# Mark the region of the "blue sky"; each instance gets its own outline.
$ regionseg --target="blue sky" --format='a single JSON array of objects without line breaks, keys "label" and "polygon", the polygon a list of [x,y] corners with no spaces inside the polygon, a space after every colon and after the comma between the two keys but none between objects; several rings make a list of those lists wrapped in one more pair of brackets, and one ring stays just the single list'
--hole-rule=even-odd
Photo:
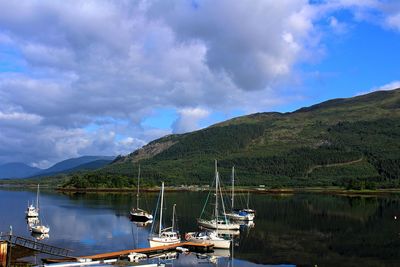
[{"label": "blue sky", "polygon": [[126,154],[163,135],[193,131],[230,118],[256,112],[280,111],[286,112],[333,98],[350,97],[378,90],[388,90],[400,87],[400,2],[387,0],[342,0],[320,1],[292,0],[210,1],[76,1],[72,2],[24,1],[0,1],[0,162],[24,162],[33,166],[46,167],[63,159],[85,155],[109,155]]}]

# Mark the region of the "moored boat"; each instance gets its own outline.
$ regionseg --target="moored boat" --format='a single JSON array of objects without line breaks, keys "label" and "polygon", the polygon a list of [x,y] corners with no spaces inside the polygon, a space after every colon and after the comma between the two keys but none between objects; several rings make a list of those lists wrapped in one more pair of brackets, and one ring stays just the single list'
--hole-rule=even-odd
[{"label": "moored boat", "polygon": [[225,213],[225,216],[231,220],[236,221],[250,221],[254,220],[255,216],[255,211],[249,208],[249,194],[248,192],[247,201],[247,208],[243,209],[235,209],[234,206],[235,193],[234,189],[235,183],[235,176],[234,167],[232,167],[232,182],[231,203],[231,212],[227,213]]},{"label": "moored boat", "polygon": [[[217,167],[217,162],[215,159],[215,201],[214,206],[215,208],[212,215],[211,219],[202,218],[203,213],[205,209],[203,207],[203,212],[197,220],[198,225],[209,229],[234,230],[240,230],[240,225],[234,222],[230,222],[225,215],[226,214],[223,201],[222,192],[219,183],[219,175]],[[220,215],[219,206],[219,200],[222,203],[223,215]],[[204,206],[208,205],[207,201],[208,197]]]},{"label": "moored boat", "polygon": [[158,234],[154,234],[149,237],[149,239],[150,247],[163,246],[164,246],[181,242],[178,232],[174,230],[175,224],[175,209],[176,205],[174,203],[173,210],[172,225],[171,227],[163,228],[162,225],[163,214],[164,192],[164,182],[162,182],[161,190],[160,195],[161,193],[160,200],[160,208],[159,227]]},{"label": "moored boat", "polygon": [[[40,221],[39,217],[38,217],[35,219],[28,217],[28,223],[30,230],[32,233],[41,234],[48,234],[50,230],[50,226],[46,226],[40,223],[41,219]],[[39,210],[39,186],[38,184],[37,191],[37,198],[36,203],[37,201],[36,208],[38,212]]]},{"label": "moored boat", "polygon": [[51,229],[47,226],[41,225],[35,225],[30,228],[32,232],[32,233],[43,234],[48,234],[50,230]]},{"label": "moored boat", "polygon": [[140,208],[139,207],[139,202],[140,182],[140,164],[139,166],[137,184],[136,204],[136,208],[132,208],[130,212],[131,220],[137,222],[144,222],[149,221],[153,219],[153,215],[150,213]]},{"label": "moored boat", "polygon": [[26,211],[25,212],[27,218],[31,218],[38,217],[39,215],[39,183],[37,186],[36,207],[31,203],[29,204],[28,202],[28,206]]},{"label": "moored boat", "polygon": [[185,239],[188,241],[196,243],[207,244],[211,244],[215,247],[213,248],[229,249],[231,245],[231,240],[228,240],[218,236],[218,233],[215,231],[203,231],[199,232],[190,232],[185,234]]}]

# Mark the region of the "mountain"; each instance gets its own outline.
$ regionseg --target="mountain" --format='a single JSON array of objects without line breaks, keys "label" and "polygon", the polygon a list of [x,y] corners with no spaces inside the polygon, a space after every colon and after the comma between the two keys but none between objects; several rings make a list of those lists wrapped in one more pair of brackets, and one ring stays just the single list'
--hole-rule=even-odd
[{"label": "mountain", "polygon": [[69,173],[74,171],[83,170],[90,170],[102,167],[107,164],[113,161],[115,157],[111,156],[83,156],[81,157],[68,159],[57,163],[49,168],[39,172],[33,176],[48,176],[57,174],[62,173]]},{"label": "mountain", "polygon": [[55,175],[71,173],[79,171],[83,171],[94,170],[105,166],[113,161],[116,158],[112,156],[83,156],[81,157],[68,159],[55,164],[47,169],[42,169],[31,167],[23,163],[8,163],[0,166],[0,179],[31,178],[33,177],[36,178],[47,176],[53,176]]},{"label": "mountain", "polygon": [[5,163],[7,164],[0,165],[0,179],[9,178],[23,178],[31,176],[40,171],[41,169],[33,167],[31,167],[23,163]]},{"label": "mountain", "polygon": [[400,187],[400,89],[389,91],[379,91],[351,98],[335,99],[287,113],[271,112],[253,114],[235,118],[191,133],[169,135],[156,140],[124,157],[118,156],[113,163],[99,170],[79,176],[75,176],[64,186],[87,187],[111,187],[132,186],[139,162],[142,170],[143,184],[154,185],[162,180],[169,184],[208,184],[213,178],[213,160],[218,159],[220,175],[224,183],[229,183],[230,169],[234,164],[239,185],[258,185],[263,184],[269,187],[338,186],[356,189],[382,187]]}]

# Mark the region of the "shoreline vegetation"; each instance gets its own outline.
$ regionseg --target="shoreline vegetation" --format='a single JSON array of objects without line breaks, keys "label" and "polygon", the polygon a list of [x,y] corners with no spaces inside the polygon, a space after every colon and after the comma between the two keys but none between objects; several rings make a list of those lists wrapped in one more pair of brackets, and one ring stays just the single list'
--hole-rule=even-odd
[{"label": "shoreline vegetation", "polygon": [[[362,196],[373,195],[400,194],[400,188],[370,189],[362,189],[360,190],[348,189],[337,187],[306,187],[298,188],[294,187],[280,188],[254,187],[235,187],[235,193],[245,193],[249,192],[255,194],[285,195],[307,193],[316,193],[323,194],[356,196],[358,195]],[[62,193],[136,193],[136,187],[128,188],[68,188],[48,186],[44,185],[43,189],[53,190]],[[189,185],[191,186],[171,186],[165,187],[165,191],[172,192],[196,192],[207,191],[211,188],[207,186]],[[0,184],[0,188],[14,189],[35,189],[38,184]],[[159,192],[160,188],[156,185],[151,187],[145,187],[141,188],[142,192],[146,192],[150,193],[155,192]],[[230,192],[230,189],[223,189],[222,192]]]}]

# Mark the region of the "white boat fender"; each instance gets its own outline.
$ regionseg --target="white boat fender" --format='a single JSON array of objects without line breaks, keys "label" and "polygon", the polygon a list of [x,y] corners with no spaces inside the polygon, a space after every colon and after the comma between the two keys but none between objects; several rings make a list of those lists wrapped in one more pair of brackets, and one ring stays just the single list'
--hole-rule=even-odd
[{"label": "white boat fender", "polygon": [[87,262],[91,262],[92,260],[93,259],[85,258],[78,258],[78,262],[83,263]]},{"label": "white boat fender", "polygon": [[131,253],[129,253],[128,256],[130,262],[137,262],[143,259],[146,259],[147,257],[147,255],[145,254],[133,252]]},{"label": "white boat fender", "polygon": [[176,247],[176,251],[181,252],[189,252],[189,249],[187,248],[182,247],[178,246],[180,247]]}]

